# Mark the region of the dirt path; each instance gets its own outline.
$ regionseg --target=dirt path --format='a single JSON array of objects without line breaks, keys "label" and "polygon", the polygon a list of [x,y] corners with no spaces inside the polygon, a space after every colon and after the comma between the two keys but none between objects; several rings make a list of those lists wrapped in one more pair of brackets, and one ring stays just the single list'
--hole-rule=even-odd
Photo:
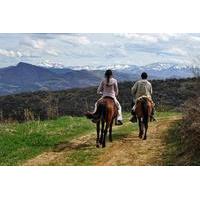
[{"label": "dirt path", "polygon": [[[180,116],[173,116],[159,119],[159,121],[154,123],[150,123],[149,133],[146,141],[139,139],[137,131],[131,131],[131,127],[129,133],[118,139],[113,141],[113,143],[108,143],[107,147],[103,149],[97,149],[95,146],[95,133],[91,133],[73,140],[70,142],[65,142],[61,143],[54,148],[53,151],[45,152],[38,156],[25,162],[24,165],[33,166],[31,165],[88,165],[87,162],[84,164],[84,160],[80,160],[81,155],[87,157],[92,160],[89,165],[108,166],[125,165],[136,166],[159,165],[163,165],[163,155],[166,146],[164,138],[166,136],[168,128],[175,122],[180,119]],[[123,127],[115,127],[114,131],[123,131]],[[130,122],[126,122],[124,126],[131,126]],[[78,162],[71,162],[77,158],[81,161]]]},{"label": "dirt path", "polygon": [[139,166],[156,165],[163,165],[163,158],[162,156],[164,152],[165,148],[165,142],[164,137],[166,136],[168,128],[179,119],[181,118],[177,117],[174,117],[167,120],[161,120],[158,122],[151,124],[150,125],[149,133],[148,136],[147,140],[141,140],[138,138],[138,134],[133,133],[133,134],[128,135],[128,137],[124,138],[108,148],[107,151],[110,154],[106,153],[100,156],[98,160],[95,164],[98,165],[110,166],[121,165]]}]

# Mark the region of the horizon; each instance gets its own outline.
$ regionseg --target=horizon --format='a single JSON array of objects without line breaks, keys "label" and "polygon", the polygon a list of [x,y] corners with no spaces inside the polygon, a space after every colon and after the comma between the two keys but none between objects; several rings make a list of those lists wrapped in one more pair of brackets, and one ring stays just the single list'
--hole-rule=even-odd
[{"label": "horizon", "polygon": [[10,66],[14,66],[21,62],[29,63],[34,65],[52,67],[50,66],[66,67],[64,66],[73,68],[77,66],[82,67],[87,66],[92,67],[116,65],[132,65],[143,66],[155,63],[171,63],[189,65],[193,64],[193,59],[199,56],[198,52],[200,49],[200,33],[119,33],[39,33],[26,33],[28,34],[20,33],[0,33],[0,68],[4,68]]},{"label": "horizon", "polygon": [[[83,70],[103,70],[110,69],[114,70],[125,69],[133,67],[139,67],[143,68],[148,67],[152,65],[155,67],[156,64],[162,67],[162,65],[173,65],[180,66],[180,68],[184,68],[186,67],[190,68],[194,67],[193,65],[177,63],[167,62],[158,62],[150,63],[146,65],[142,65],[128,64],[118,64],[106,65],[92,66],[87,65],[73,66],[65,66],[67,65],[59,66],[54,65],[56,66],[37,65],[33,64],[34,63],[19,61],[16,65],[12,65],[0,68],[1,69],[3,69],[11,67],[16,67],[21,63],[29,65],[33,65],[33,66],[45,68],[50,69],[50,68],[61,69],[65,69],[78,70],[76,71]],[[89,68],[89,67],[93,67],[94,68]]]}]

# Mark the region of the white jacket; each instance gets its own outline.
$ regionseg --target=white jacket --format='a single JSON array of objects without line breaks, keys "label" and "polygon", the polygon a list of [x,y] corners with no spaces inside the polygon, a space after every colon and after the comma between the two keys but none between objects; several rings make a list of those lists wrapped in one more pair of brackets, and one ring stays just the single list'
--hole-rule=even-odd
[{"label": "white jacket", "polygon": [[135,99],[137,99],[142,96],[146,96],[150,98],[151,98],[152,92],[152,87],[151,83],[147,80],[146,79],[142,79],[138,81],[137,81],[131,89],[132,95],[134,95]]},{"label": "white jacket", "polygon": [[113,78],[110,78],[108,85],[107,83],[107,79],[104,79],[100,84],[97,90],[97,94],[103,94],[103,97],[108,96],[113,97],[111,98],[115,98],[118,94],[119,90],[118,92],[118,87],[117,80]]}]

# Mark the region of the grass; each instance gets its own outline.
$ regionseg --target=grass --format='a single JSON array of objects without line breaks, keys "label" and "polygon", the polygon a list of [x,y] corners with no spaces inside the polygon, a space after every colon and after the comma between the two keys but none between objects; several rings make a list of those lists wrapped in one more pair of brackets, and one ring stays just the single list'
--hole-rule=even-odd
[{"label": "grass", "polygon": [[164,161],[164,165],[170,166],[174,165],[178,165],[177,162],[178,157],[182,154],[181,136],[178,130],[181,122],[178,122],[168,129],[168,133],[164,139],[165,139],[166,145],[166,149],[164,155],[163,153]]},{"label": "grass", "polygon": [[[85,147],[74,150],[67,159],[66,161],[67,165],[78,166],[87,166],[94,165],[94,163],[98,156],[106,151],[106,149],[98,149],[94,146],[96,145],[90,145]],[[113,131],[113,139],[114,141],[119,140],[127,136],[132,133],[135,132],[135,134],[139,134],[137,132],[138,128],[138,124],[136,122],[135,124],[129,123],[125,123],[123,126],[119,127],[115,127]],[[173,116],[177,116],[181,115],[181,113],[173,112],[158,112],[156,115],[157,119],[159,120],[169,118]],[[125,122],[127,122],[130,116],[130,114],[126,113],[124,113],[123,116]]]},{"label": "grass", "polygon": [[[23,123],[14,123],[0,124],[0,165],[20,165],[27,160],[32,158],[40,154],[45,151],[52,150],[55,146],[61,142],[67,142],[82,135],[87,134],[91,132],[95,132],[95,126],[90,121],[83,117],[61,117],[55,120],[39,121],[35,121]],[[99,154],[105,151],[105,149],[97,149],[94,144],[89,146],[73,150],[70,156],[67,161],[71,165],[92,165],[92,164]],[[126,123],[121,127],[114,127],[113,140],[119,140],[124,137],[125,137],[133,131],[136,131],[138,128],[137,124]],[[162,112],[157,114],[157,118],[162,119],[176,115],[179,115],[179,113],[173,112]],[[125,113],[124,116],[124,120],[127,121],[131,114]]]},{"label": "grass", "polygon": [[[103,148],[96,148],[95,144],[93,145],[92,145],[77,149],[73,151],[67,159],[66,161],[67,165],[78,166],[87,166],[94,165],[94,163],[98,156],[103,153],[107,150],[106,148],[102,149]],[[122,126],[118,127],[114,127],[113,132],[113,141],[116,141],[128,136],[131,132],[136,131],[138,128],[137,124],[136,124],[127,123]],[[128,119],[128,114],[125,114],[124,116],[124,120],[127,121]],[[109,143],[107,140],[107,144]]]},{"label": "grass", "polygon": [[27,122],[25,123],[0,124],[0,165],[20,165],[22,162],[35,156],[46,150],[50,149],[60,142],[64,141],[68,141],[83,134],[88,133],[88,130],[93,131],[95,127],[87,119],[79,117],[62,117],[56,120]]}]

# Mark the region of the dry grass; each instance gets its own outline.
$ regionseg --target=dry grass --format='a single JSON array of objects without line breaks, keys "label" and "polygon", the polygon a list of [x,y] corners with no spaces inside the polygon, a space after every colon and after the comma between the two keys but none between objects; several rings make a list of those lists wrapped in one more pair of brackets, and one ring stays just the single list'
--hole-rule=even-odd
[{"label": "dry grass", "polygon": [[179,129],[181,134],[181,142],[184,148],[183,151],[184,149],[185,154],[187,154],[187,162],[192,164],[198,164],[198,163],[200,160],[200,113],[200,97],[192,99],[191,100],[186,102],[185,105],[183,119],[183,121]]}]

